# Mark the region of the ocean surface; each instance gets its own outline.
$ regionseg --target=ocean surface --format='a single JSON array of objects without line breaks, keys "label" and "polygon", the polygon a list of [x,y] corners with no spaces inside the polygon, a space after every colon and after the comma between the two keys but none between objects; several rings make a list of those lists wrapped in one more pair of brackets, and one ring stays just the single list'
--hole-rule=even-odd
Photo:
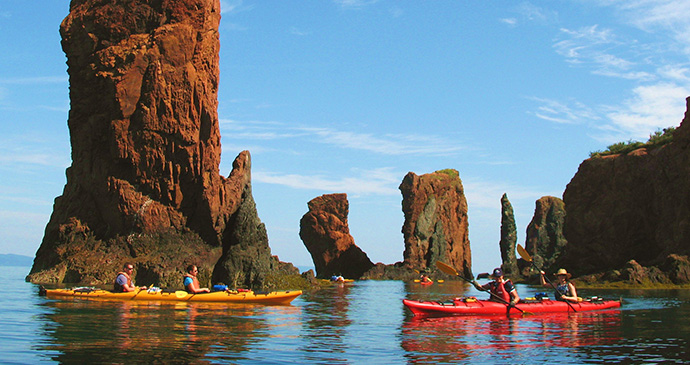
[{"label": "ocean surface", "polygon": [[[487,296],[460,282],[436,283],[428,287],[397,281],[362,281],[305,293],[287,306],[70,300],[54,300],[39,296],[37,285],[23,282],[30,267],[0,267],[4,294],[0,298],[0,362],[4,364],[67,363],[96,363],[119,364],[145,363],[278,364],[290,363],[313,364],[437,364],[463,363],[482,364],[532,364],[542,362],[565,364],[608,363],[690,363],[690,290],[580,290],[579,295],[623,299],[623,308],[614,311],[503,317],[453,317],[422,319],[413,316],[401,303],[404,298],[439,300],[462,296]],[[545,290],[539,287],[517,285],[522,297],[528,297]]]}]

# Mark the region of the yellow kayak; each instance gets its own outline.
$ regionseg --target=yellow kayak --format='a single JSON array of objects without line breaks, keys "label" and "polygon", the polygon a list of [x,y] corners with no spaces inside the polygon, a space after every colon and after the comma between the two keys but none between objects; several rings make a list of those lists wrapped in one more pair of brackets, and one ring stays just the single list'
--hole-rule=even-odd
[{"label": "yellow kayak", "polygon": [[279,291],[260,293],[249,291],[222,291],[207,293],[191,294],[184,291],[166,292],[159,289],[147,289],[137,290],[133,292],[117,293],[100,289],[85,287],[87,288],[59,289],[47,289],[41,288],[39,294],[54,298],[72,298],[102,300],[172,301],[183,302],[216,302],[239,303],[279,304],[288,304],[297,297],[302,294],[302,290],[284,291]]}]

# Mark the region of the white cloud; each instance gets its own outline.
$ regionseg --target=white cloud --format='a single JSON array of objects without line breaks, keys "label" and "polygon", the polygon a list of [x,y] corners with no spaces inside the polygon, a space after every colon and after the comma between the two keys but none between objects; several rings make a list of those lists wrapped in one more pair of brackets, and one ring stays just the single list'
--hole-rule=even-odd
[{"label": "white cloud", "polygon": [[221,132],[227,131],[224,138],[230,142],[243,139],[252,140],[260,140],[299,139],[307,143],[327,144],[342,148],[367,151],[385,155],[430,155],[437,156],[454,154],[468,148],[439,136],[400,134],[375,135],[370,133],[363,133],[337,130],[332,128],[296,126],[292,126],[277,122],[267,122],[253,121],[241,122],[233,120],[224,119],[220,120]]},{"label": "white cloud", "polygon": [[685,108],[685,99],[690,93],[690,89],[671,83],[659,83],[657,84],[637,87],[633,90],[634,96],[626,101],[620,106],[611,107],[607,115],[612,125],[607,129],[612,131],[604,137],[614,141],[633,139],[645,141],[653,131],[672,126],[678,126],[682,119]]},{"label": "white cloud", "polygon": [[334,3],[345,9],[360,9],[367,6],[372,5],[378,2],[378,0],[334,0]]},{"label": "white cloud", "polygon": [[68,83],[68,76],[47,76],[45,77],[39,77],[17,78],[8,78],[0,79],[0,84],[11,85],[50,84],[55,83]]},{"label": "white cloud", "polygon": [[252,172],[252,180],[256,182],[281,185],[296,189],[307,190],[315,190],[327,192],[344,192],[350,195],[399,195],[398,186],[400,182],[400,173],[394,172],[389,168],[380,168],[371,170],[352,170],[354,176],[347,177],[340,179],[336,179],[318,175],[281,174],[273,172],[263,171],[259,170]]},{"label": "white cloud", "polygon": [[499,21],[505,24],[512,26],[516,26],[518,22],[516,18],[502,18],[504,19],[499,19]]},{"label": "white cloud", "polygon": [[555,100],[542,98],[533,97],[532,99],[540,104],[535,112],[532,112],[535,116],[541,119],[561,124],[584,124],[600,118],[597,113],[585,105],[576,101],[571,101],[567,103]]}]

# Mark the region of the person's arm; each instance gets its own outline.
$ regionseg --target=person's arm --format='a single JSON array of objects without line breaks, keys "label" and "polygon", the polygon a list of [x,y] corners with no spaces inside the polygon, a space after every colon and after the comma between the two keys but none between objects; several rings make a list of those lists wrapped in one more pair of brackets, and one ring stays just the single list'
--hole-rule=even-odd
[{"label": "person's arm", "polygon": [[545,273],[544,271],[540,271],[540,281],[542,286],[547,287],[551,287],[551,285],[546,282],[544,277]]},{"label": "person's arm", "polygon": [[123,290],[123,292],[131,292],[136,290],[137,289],[136,286],[132,285],[131,287],[126,281],[122,286]]},{"label": "person's arm", "polygon": [[518,294],[516,289],[514,289],[511,293],[510,291],[511,300],[510,304],[513,305],[517,304],[519,302],[520,298]]},{"label": "person's arm", "polygon": [[520,298],[516,289],[512,281],[508,281],[506,284],[510,287],[506,288],[509,292],[511,298],[510,305],[514,305],[518,303],[520,299]]}]

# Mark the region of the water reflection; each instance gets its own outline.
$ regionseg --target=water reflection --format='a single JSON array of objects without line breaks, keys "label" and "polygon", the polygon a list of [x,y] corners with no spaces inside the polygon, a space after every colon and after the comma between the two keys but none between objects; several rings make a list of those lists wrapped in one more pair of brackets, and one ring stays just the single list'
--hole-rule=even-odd
[{"label": "water reflection", "polygon": [[52,313],[46,314],[47,323],[55,323],[45,327],[45,334],[51,338],[40,350],[58,351],[53,360],[70,363],[75,362],[163,362],[190,362],[202,358],[214,350],[214,357],[238,359],[244,358],[241,354],[268,334],[268,322],[258,317],[263,308],[249,305],[233,305],[209,303],[169,303],[121,301],[55,301],[44,304],[55,309]]},{"label": "water reflection", "polygon": [[463,316],[432,318],[411,317],[404,323],[402,333],[402,347],[408,352],[407,356],[411,363],[447,363],[479,357],[515,360],[517,354],[524,354],[526,350],[539,348],[545,351],[558,351],[557,349],[569,349],[584,346],[613,344],[620,339],[621,316],[619,311],[545,315],[504,317],[500,316]]},{"label": "water reflection", "polygon": [[311,360],[322,358],[321,356],[313,356],[309,354],[327,353],[332,354],[329,359],[335,362],[342,362],[346,360],[338,355],[346,352],[347,348],[346,339],[349,327],[353,323],[349,317],[350,295],[352,284],[335,284],[319,292],[306,294],[303,298],[309,303],[303,307],[303,324],[300,336],[303,340],[299,350],[306,353],[306,359]]}]

